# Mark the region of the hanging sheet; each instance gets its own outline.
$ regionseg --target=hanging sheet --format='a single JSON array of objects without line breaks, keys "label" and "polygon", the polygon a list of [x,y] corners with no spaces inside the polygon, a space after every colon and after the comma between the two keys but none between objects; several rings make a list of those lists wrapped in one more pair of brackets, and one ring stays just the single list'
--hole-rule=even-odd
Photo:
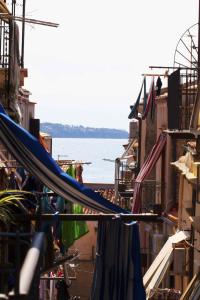
[{"label": "hanging sheet", "polygon": [[[129,119],[136,118],[134,119],[142,118],[143,120],[146,119],[147,116],[150,110],[151,116],[152,119],[153,117],[155,106],[155,97],[156,95],[154,82],[154,78],[152,78],[149,90],[148,96],[147,98],[146,89],[146,77],[144,77],[140,91],[137,99],[134,105],[132,106],[131,107],[131,111],[128,117]],[[143,111],[140,117],[138,115],[138,110],[140,102],[142,91],[144,88],[143,105]]]},{"label": "hanging sheet", "polygon": [[140,172],[135,180],[134,189],[133,199],[133,203],[132,212],[134,213],[138,213],[140,212],[141,204],[141,191],[142,191],[141,187],[142,183],[144,180],[150,173],[155,165],[161,154],[163,150],[166,143],[167,137],[166,133],[161,133],[156,143],[152,149],[146,160],[141,168]]},{"label": "hanging sheet", "polygon": [[131,107],[131,111],[128,117],[130,119],[134,118],[137,119],[138,117],[138,110],[140,101],[143,88],[144,86],[144,102],[146,107],[146,77],[144,77],[140,91],[136,101],[134,105],[132,106]]},{"label": "hanging sheet", "polygon": [[91,300],[145,300],[146,297],[142,279],[140,264],[140,246],[138,230],[138,224],[136,223],[125,224],[120,218],[118,218],[111,221],[103,221],[99,222],[98,230],[97,249],[95,268],[91,296]]},{"label": "hanging sheet", "polygon": [[142,118],[143,120],[146,119],[147,116],[150,110],[151,114],[151,118],[153,118],[154,111],[155,105],[155,93],[154,78],[152,78],[152,79],[148,95],[148,97],[146,100],[146,96],[144,97],[143,110]]},{"label": "hanging sheet", "polygon": [[[62,238],[62,242],[66,249],[73,245],[74,242],[89,232],[87,224],[85,221],[79,221],[73,220],[75,221],[63,221],[61,226],[62,234],[61,233]],[[83,214],[83,208],[81,205],[69,202],[68,203],[68,209],[69,209],[68,213],[75,214]],[[76,178],[76,167],[73,165],[69,165],[69,166],[65,172],[73,178]]]},{"label": "hanging sheet", "polygon": [[127,211],[105,199],[97,193],[81,184],[63,172],[50,155],[43,147],[35,137],[31,135],[28,131],[21,127],[13,121],[10,118],[5,112],[2,106],[0,108],[0,138],[2,142],[21,165],[50,189],[65,199],[92,209],[96,211],[107,213],[115,212],[116,213],[127,213]]},{"label": "hanging sheet", "polygon": [[182,105],[182,101],[181,90],[180,86],[181,82],[180,69],[178,69],[169,76],[168,77],[168,98],[167,103],[168,123],[168,127],[170,130],[177,129],[181,130],[181,120],[182,116],[181,115],[183,111],[183,107],[181,110]]}]

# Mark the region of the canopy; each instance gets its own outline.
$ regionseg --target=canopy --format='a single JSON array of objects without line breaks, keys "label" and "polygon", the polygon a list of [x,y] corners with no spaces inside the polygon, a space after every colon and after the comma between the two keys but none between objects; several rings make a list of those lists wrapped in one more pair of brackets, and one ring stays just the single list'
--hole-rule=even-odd
[{"label": "canopy", "polygon": [[97,193],[81,184],[62,171],[62,170],[56,163],[50,155],[39,142],[39,141],[26,130],[14,122],[5,112],[2,106],[0,106],[0,139],[5,146],[20,164],[34,176],[36,177],[45,185],[63,198],[73,202],[78,203],[93,210],[105,213],[115,212],[116,213],[127,213],[127,211],[105,199]]}]

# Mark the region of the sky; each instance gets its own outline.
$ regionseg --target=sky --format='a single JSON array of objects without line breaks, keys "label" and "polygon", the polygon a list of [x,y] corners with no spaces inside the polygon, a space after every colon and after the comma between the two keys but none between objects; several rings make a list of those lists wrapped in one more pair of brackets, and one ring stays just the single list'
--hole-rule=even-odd
[{"label": "sky", "polygon": [[[40,118],[41,122],[48,122],[95,127],[103,127],[123,129],[128,130],[129,124],[128,115],[130,111],[130,107],[135,101],[139,92],[144,73],[152,73],[148,66],[173,66],[175,48],[181,36],[186,29],[198,22],[198,0],[82,0],[27,0],[26,17],[59,23],[59,28],[52,28],[44,26],[26,24],[25,49],[25,66],[28,70],[29,75],[25,82],[25,86],[32,94],[30,99],[37,102],[36,109],[36,118]],[[155,70],[154,72],[163,74],[165,70]]]}]

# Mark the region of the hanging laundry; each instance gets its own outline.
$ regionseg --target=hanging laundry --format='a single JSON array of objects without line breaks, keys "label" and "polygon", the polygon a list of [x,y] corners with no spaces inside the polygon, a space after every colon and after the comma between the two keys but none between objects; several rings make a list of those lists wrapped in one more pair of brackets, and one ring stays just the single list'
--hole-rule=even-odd
[{"label": "hanging laundry", "polygon": [[156,87],[156,96],[159,96],[161,92],[162,82],[160,76],[157,78]]},{"label": "hanging laundry", "polygon": [[97,246],[97,250],[91,295],[91,300],[133,300],[145,300],[146,296],[143,284],[140,262],[140,248],[138,224],[134,222],[127,224],[123,222],[119,217],[110,221],[100,221],[98,227]]},{"label": "hanging laundry", "polygon": [[6,190],[8,187],[8,185],[9,181],[8,183],[9,178],[8,177],[8,172],[7,174],[5,166],[1,167],[0,168],[0,190],[3,191],[1,190]]},{"label": "hanging laundry", "polygon": [[81,164],[79,164],[81,163],[77,164],[75,168],[76,168],[76,179],[79,183],[83,183],[82,172],[83,174],[83,168]]},{"label": "hanging laundry", "polygon": [[144,77],[140,91],[136,101],[134,105],[130,107],[131,109],[131,111],[128,117],[130,119],[134,118],[137,119],[138,117],[138,110],[141,96],[143,88],[144,86],[144,101],[146,104],[146,77]]},{"label": "hanging laundry", "polygon": [[7,188],[11,190],[18,190],[19,188],[18,184],[16,179],[15,170],[11,170],[8,178],[8,183]]},{"label": "hanging laundry", "polygon": [[74,165],[70,164],[67,166],[66,173],[72,177],[72,178],[76,178],[76,169]]},{"label": "hanging laundry", "polygon": [[156,105],[156,101],[155,103],[156,96],[156,92],[154,84],[154,79],[153,82],[152,94],[151,109],[151,113],[150,117],[151,115],[151,120],[154,120]]},{"label": "hanging laundry", "polygon": [[141,208],[141,203],[142,183],[144,180],[150,173],[155,165],[161,154],[166,144],[167,139],[167,135],[165,133],[161,133],[155,144],[146,159],[140,170],[140,171],[135,180],[134,188],[133,201],[132,212],[135,213],[139,213]]},{"label": "hanging laundry", "polygon": [[67,300],[71,299],[71,297],[69,293],[67,285],[64,279],[60,279],[62,280],[58,280],[56,284],[57,291],[57,295],[56,299],[59,300]]},{"label": "hanging laundry", "polygon": [[[45,265],[46,267],[51,266],[55,258],[54,247],[54,239],[52,231],[52,227],[54,224],[54,222],[52,221],[42,221],[40,231],[44,232],[46,236],[46,244],[48,256],[45,257]],[[45,195],[43,195],[40,200],[41,206],[40,205],[41,213],[51,214],[54,214],[55,212],[54,208],[51,205],[49,197],[47,193],[50,191],[47,187],[44,187],[43,192],[47,194]],[[40,211],[36,211],[36,213],[40,213]]]},{"label": "hanging laundry", "polygon": [[155,93],[154,82],[154,78],[152,78],[152,79],[149,91],[147,100],[145,100],[146,105],[143,105],[143,111],[142,118],[143,120],[146,119],[146,118],[150,109],[151,113],[151,117],[153,117],[153,113],[155,102]]},{"label": "hanging laundry", "polygon": [[143,110],[144,112],[144,107],[146,107],[147,101],[146,85],[146,77],[143,78],[145,78],[144,81],[144,86],[143,99]]},{"label": "hanging laundry", "polygon": [[45,140],[44,135],[43,137],[40,131],[39,136],[39,140],[40,144],[44,147],[47,152],[51,152],[48,150],[50,150]]},{"label": "hanging laundry", "polygon": [[[88,227],[86,222],[84,221],[63,221],[62,224],[62,242],[64,246],[65,246],[67,250],[75,241],[76,240],[80,238],[87,233],[89,232]],[[67,203],[68,209],[67,213],[76,214],[83,214],[83,208],[81,205],[77,204],[73,204],[69,202]],[[76,176],[76,166],[72,165],[70,165],[67,169],[66,173],[72,177],[73,178],[77,177]],[[82,177],[82,171],[79,175],[81,174]]]}]

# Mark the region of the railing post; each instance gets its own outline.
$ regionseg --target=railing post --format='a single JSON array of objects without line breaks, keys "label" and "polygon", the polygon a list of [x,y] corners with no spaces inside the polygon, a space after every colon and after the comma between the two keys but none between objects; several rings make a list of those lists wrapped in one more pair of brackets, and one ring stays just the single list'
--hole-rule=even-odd
[{"label": "railing post", "polygon": [[19,294],[19,282],[20,266],[20,238],[19,231],[17,231],[16,234],[16,242],[15,249],[16,261],[15,272],[16,276],[15,293],[17,297]]},{"label": "railing post", "polygon": [[16,290],[16,289],[9,293],[9,299],[22,300],[20,299],[34,300],[38,300],[39,298],[39,292],[40,270],[40,265],[41,255],[43,251],[44,235],[44,233],[36,233],[33,239],[33,241],[30,249],[29,249],[20,272],[19,279],[19,292],[17,295]]}]

